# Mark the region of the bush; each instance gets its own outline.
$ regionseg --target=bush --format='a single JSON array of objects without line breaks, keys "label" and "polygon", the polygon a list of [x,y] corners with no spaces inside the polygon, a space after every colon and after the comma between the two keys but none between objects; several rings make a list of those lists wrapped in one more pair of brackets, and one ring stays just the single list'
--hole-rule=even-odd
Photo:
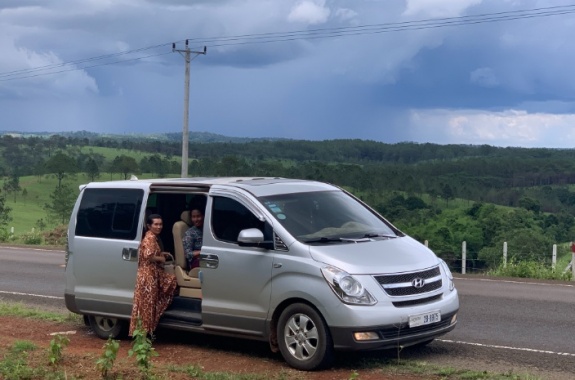
[{"label": "bush", "polygon": [[38,245],[42,244],[43,241],[42,236],[36,233],[29,233],[21,236],[21,238],[24,244],[34,245]]},{"label": "bush", "polygon": [[63,225],[57,227],[50,231],[45,231],[43,234],[44,241],[46,245],[57,246],[65,246],[67,243],[67,226]]},{"label": "bush", "polygon": [[7,242],[10,238],[10,233],[5,229],[0,229],[0,242]]}]

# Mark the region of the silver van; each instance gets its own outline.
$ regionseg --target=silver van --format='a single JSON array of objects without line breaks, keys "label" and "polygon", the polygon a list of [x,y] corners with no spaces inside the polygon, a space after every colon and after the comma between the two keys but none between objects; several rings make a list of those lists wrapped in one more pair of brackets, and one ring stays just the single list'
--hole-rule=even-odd
[{"label": "silver van", "polygon": [[[179,292],[160,321],[160,327],[269,341],[272,350],[279,351],[290,365],[301,370],[311,370],[329,366],[336,350],[375,350],[426,344],[456,327],[459,305],[458,296],[448,265],[425,246],[400,231],[370,207],[342,188],[320,182],[280,178],[187,178],[96,182],[82,186],[69,223],[66,271],[65,301],[68,310],[82,315],[100,338],[125,336],[131,312],[137,267],[138,251],[146,216],[151,212],[163,216],[164,226],[161,237],[166,250],[174,253]],[[186,272],[181,236],[189,224],[188,204],[197,197],[206,197],[203,243],[199,270]]]}]

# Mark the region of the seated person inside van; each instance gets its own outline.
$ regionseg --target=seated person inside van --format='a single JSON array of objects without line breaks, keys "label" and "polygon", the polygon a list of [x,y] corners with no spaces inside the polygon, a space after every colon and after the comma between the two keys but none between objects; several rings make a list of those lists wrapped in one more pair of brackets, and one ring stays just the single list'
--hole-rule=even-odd
[{"label": "seated person inside van", "polygon": [[190,209],[190,216],[191,226],[185,233],[183,239],[183,244],[185,256],[188,263],[188,269],[190,270],[199,266],[199,257],[202,244],[203,228],[205,208],[205,202],[197,201],[192,203]]}]

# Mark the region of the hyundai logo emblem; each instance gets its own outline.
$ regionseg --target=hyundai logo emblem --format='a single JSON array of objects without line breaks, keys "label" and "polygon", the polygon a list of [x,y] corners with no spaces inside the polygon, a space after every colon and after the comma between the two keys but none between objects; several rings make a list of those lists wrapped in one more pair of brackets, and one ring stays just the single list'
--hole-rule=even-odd
[{"label": "hyundai logo emblem", "polygon": [[418,289],[422,288],[425,284],[425,280],[421,278],[414,278],[411,283],[413,287]]}]

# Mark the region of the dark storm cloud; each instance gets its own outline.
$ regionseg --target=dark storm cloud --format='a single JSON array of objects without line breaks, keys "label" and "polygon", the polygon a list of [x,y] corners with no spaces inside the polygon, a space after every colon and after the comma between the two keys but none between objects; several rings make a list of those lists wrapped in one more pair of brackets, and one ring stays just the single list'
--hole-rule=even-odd
[{"label": "dark storm cloud", "polygon": [[[373,26],[474,15],[506,12],[570,4],[564,1],[554,1],[541,5],[539,1],[462,0],[346,1],[342,0],[228,1],[140,0],[109,1],[93,0],[11,1],[0,5],[0,107],[0,125],[18,126],[24,130],[84,130],[138,132],[179,131],[182,127],[183,83],[183,56],[170,50],[172,41],[181,49],[186,38],[195,51],[207,46],[207,55],[197,55],[191,63],[190,129],[238,136],[322,139],[337,138],[361,138],[392,142],[409,141],[448,143],[483,143],[499,145],[553,146],[574,145],[575,81],[571,67],[575,58],[574,39],[575,16],[571,14],[445,27],[423,28],[401,31],[360,32],[346,37],[335,31]],[[31,71],[29,75],[14,76],[13,71],[36,70],[43,67],[55,68],[53,72]],[[323,31],[322,39],[298,34],[316,32]]]}]

